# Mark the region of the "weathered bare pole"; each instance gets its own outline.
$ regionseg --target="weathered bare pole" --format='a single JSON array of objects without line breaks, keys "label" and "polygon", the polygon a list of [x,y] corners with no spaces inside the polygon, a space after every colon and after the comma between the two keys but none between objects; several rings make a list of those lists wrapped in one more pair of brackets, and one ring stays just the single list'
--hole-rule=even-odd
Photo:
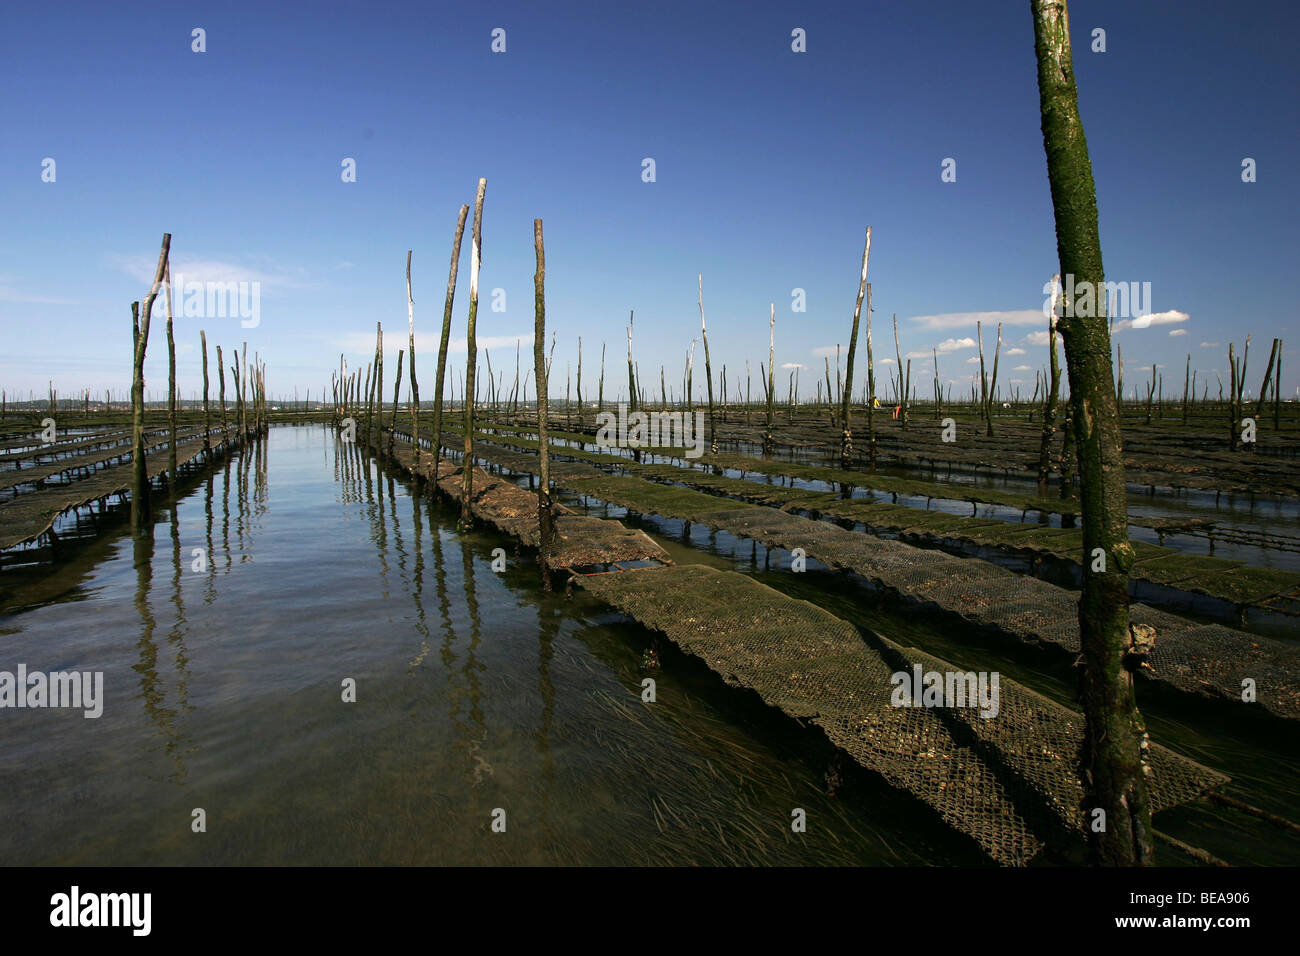
[{"label": "weathered bare pole", "polygon": [[582,339],[579,335],[578,342],[577,371],[576,392],[578,407],[578,430],[581,431],[583,427],[583,403],[581,387],[582,381]]},{"label": "weathered bare pole", "polygon": [[773,426],[775,393],[774,386],[774,302],[770,302],[770,318],[769,359],[767,367],[767,381],[765,389],[766,405],[766,422],[763,443],[763,453],[765,457],[770,457],[774,450]]},{"label": "weathered bare pole", "polygon": [[934,416],[937,421],[940,418],[942,413],[942,390],[940,385],[937,352],[937,348],[932,347],[933,374],[933,382],[935,405],[935,411]]},{"label": "weathered bare pole", "polygon": [[[419,439],[419,392],[416,374],[416,348],[415,344],[413,302],[411,280],[411,261],[412,251],[408,250],[406,270],[406,285],[408,301],[408,326],[409,334],[408,349],[410,357],[408,364],[409,372],[411,435],[413,450],[413,466],[418,475],[421,451]],[[396,408],[394,414],[394,431],[396,431]]]},{"label": "weathered bare pole", "polygon": [[[840,460],[841,468],[847,470],[851,467],[852,450],[851,398],[856,347],[858,337],[861,311],[866,291],[872,228],[867,226],[859,288],[857,294],[847,355],[846,377],[842,395],[840,412],[841,434]],[[838,353],[837,355],[837,376],[838,372]]]},{"label": "weathered bare pole", "polygon": [[176,365],[173,314],[173,300],[169,261],[164,266],[164,294],[166,313],[166,334],[168,350],[169,371],[168,426],[168,468],[167,479],[169,496],[174,500],[178,469],[177,458],[176,385]]},{"label": "weathered bare pole", "polygon": [[872,293],[871,284],[867,283],[866,293],[867,311],[867,325],[866,329],[868,370],[868,394],[867,398],[869,458],[870,467],[874,470],[877,456],[874,422],[874,408],[876,403],[871,311]]},{"label": "weathered bare pole", "polygon": [[164,233],[160,253],[153,282],[141,309],[137,303],[133,303],[133,364],[132,397],[133,432],[131,518],[133,529],[140,530],[148,526],[151,513],[144,430],[144,378],[143,369],[147,347],[152,309],[168,267],[171,233]]},{"label": "weathered bare pole", "polygon": [[1268,398],[1269,389],[1280,344],[1280,339],[1274,337],[1270,355],[1257,401],[1254,415],[1258,421],[1262,415]]},{"label": "weathered bare pole", "polygon": [[718,450],[715,427],[714,395],[713,389],[710,354],[702,298],[702,274],[698,274],[699,290],[699,309],[701,317],[701,331],[705,355],[706,373],[706,384],[708,396],[709,432],[709,446],[712,454],[717,454]]},{"label": "weathered bare pole", "polygon": [[[240,356],[238,350],[233,355],[235,365],[232,368],[232,374],[234,378],[235,398],[236,407],[235,412],[235,419],[237,424],[243,422],[242,381],[240,367]],[[241,431],[239,438],[240,443],[245,436]]]},{"label": "weathered bare pole", "polygon": [[1185,384],[1183,396],[1182,411],[1182,423],[1187,425],[1189,409],[1189,390],[1191,386],[1190,352],[1187,357],[1185,369]]},{"label": "weathered bare pole", "polygon": [[247,341],[242,344],[242,355],[240,363],[240,379],[238,385],[240,404],[239,410],[241,433],[241,443],[248,435],[247,422],[247,400],[246,395],[248,384]]},{"label": "weathered bare pole", "polygon": [[536,261],[535,282],[535,299],[534,374],[536,382],[539,464],[538,509],[540,550],[539,557],[544,588],[549,590],[551,586],[548,563],[553,533],[553,515],[549,482],[548,407],[547,364],[544,359],[545,321],[545,260],[542,219],[534,219],[534,236]]},{"label": "weathered bare pole", "polygon": [[630,310],[627,331],[628,350],[627,357],[629,384],[629,392],[628,409],[629,413],[636,411],[637,407],[637,393],[632,350],[634,310]]},{"label": "weathered bare pole", "polygon": [[209,384],[208,361],[205,330],[200,330],[202,359],[203,395],[204,421],[204,439],[203,443],[205,460],[211,458],[211,445],[210,441],[211,421],[209,401]]},{"label": "weathered bare pole", "polygon": [[[1093,296],[1098,316],[1074,316],[1074,301],[1065,300],[1058,324],[1067,360],[1074,433],[1081,484],[1084,569],[1079,614],[1082,657],[1081,689],[1086,733],[1080,753],[1089,846],[1093,863],[1105,865],[1140,865],[1152,862],[1154,844],[1146,786],[1148,735],[1135,701],[1133,675],[1150,647],[1130,629],[1128,575],[1135,556],[1129,538],[1121,428],[1115,394],[1105,294]],[[1061,276],[1100,291],[1105,289],[1094,180],[1078,105],[1065,0],[1031,0],[1039,84],[1041,121],[1054,213]],[[1099,819],[1098,810],[1104,811],[1105,827],[1090,825]]]},{"label": "weathered bare pole", "polygon": [[601,364],[598,384],[598,415],[603,411],[603,386],[605,375],[605,366],[606,344],[603,340],[602,343]]},{"label": "weathered bare pole", "polygon": [[1280,425],[1280,402],[1282,357],[1283,349],[1283,341],[1280,337],[1278,340],[1277,359],[1277,367],[1275,372],[1274,383],[1273,411],[1274,417],[1274,427],[1275,431],[1279,429]]},{"label": "weathered bare pole", "polygon": [[1057,312],[1060,290],[1059,274],[1052,279],[1052,298],[1049,319],[1049,341],[1050,379],[1046,384],[1043,411],[1042,432],[1038,465],[1038,482],[1041,493],[1045,488],[1050,475],[1051,465],[1050,449],[1056,428],[1057,398],[1059,392],[1061,373],[1057,348]]},{"label": "weathered bare pole", "polygon": [[228,418],[225,394],[225,383],[223,359],[221,345],[216,345],[216,352],[217,367],[219,378],[219,399],[222,427],[222,442],[227,441]]},{"label": "weathered bare pole", "polygon": [[1000,347],[1002,343],[1002,323],[999,322],[997,330],[997,338],[991,378],[987,392],[987,399],[988,407],[986,411],[986,433],[988,437],[994,437],[993,420],[993,404],[995,400],[1000,352]]},{"label": "weathered bare pole", "polygon": [[448,349],[461,243],[466,222],[470,207],[466,204],[460,208],[452,249],[447,287],[436,374],[432,444],[434,479],[436,485],[441,457],[442,412],[447,351]]},{"label": "weathered bare pole", "polygon": [[372,402],[372,412],[375,422],[375,446],[378,450],[383,447],[383,342],[382,323],[377,322],[376,348],[374,364],[374,388]]},{"label": "weathered bare pole", "polygon": [[400,390],[403,359],[403,350],[399,349],[397,370],[394,380],[394,390],[392,420],[392,427],[389,432],[388,445],[388,453],[391,458],[394,453]]},{"label": "weathered bare pole", "polygon": [[478,295],[478,281],[481,258],[481,223],[486,184],[486,178],[479,178],[475,204],[472,231],[470,289],[467,337],[467,356],[465,398],[464,449],[462,475],[462,494],[460,524],[462,528],[468,528],[472,520],[471,502],[473,465],[473,441],[476,358],[476,326]]},{"label": "weathered bare pole", "polygon": [[896,358],[899,382],[898,383],[898,403],[900,407],[900,417],[902,430],[906,430],[908,418],[906,389],[908,384],[904,379],[904,369],[899,340],[897,318],[896,313],[893,313],[893,330],[896,349]]}]

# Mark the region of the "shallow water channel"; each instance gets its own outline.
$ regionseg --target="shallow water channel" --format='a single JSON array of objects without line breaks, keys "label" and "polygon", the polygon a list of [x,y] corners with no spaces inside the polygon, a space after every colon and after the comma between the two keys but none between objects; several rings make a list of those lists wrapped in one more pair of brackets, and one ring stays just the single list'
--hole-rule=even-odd
[{"label": "shallow water channel", "polygon": [[[273,427],[260,450],[237,455],[179,489],[174,508],[161,501],[152,534],[133,538],[124,523],[49,564],[7,570],[0,578],[0,671],[103,671],[103,715],[89,720],[78,710],[0,710],[0,864],[980,864],[981,854],[922,805],[866,773],[842,769],[836,794],[826,793],[831,751],[818,731],[799,727],[669,647],[655,647],[661,666],[651,664],[651,634],[583,593],[543,592],[532,560],[490,530],[458,535],[452,509],[417,492],[320,426]],[[1052,669],[1015,651],[915,615],[827,571],[798,576],[762,570],[763,549],[645,519],[678,560],[741,568],[853,621],[971,666],[993,664],[1057,697],[1065,696]],[[1293,818],[1300,816],[1296,743],[1271,725],[1195,713],[1173,701],[1150,716],[1157,739],[1239,778],[1236,795]],[[1300,853],[1268,828],[1199,806],[1162,814],[1157,826],[1237,862],[1298,862]],[[657,702],[641,702],[641,681],[657,680]],[[794,809],[807,811],[807,833],[790,829]],[[492,570],[496,547],[507,555],[504,573]],[[355,681],[355,703],[343,700],[347,680]],[[192,825],[201,808],[207,832]]]}]

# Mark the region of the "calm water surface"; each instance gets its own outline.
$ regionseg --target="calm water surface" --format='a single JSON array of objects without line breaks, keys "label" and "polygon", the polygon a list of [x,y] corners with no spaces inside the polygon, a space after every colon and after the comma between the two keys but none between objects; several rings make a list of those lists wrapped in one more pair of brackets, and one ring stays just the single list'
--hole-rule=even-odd
[{"label": "calm water surface", "polygon": [[[236,457],[182,491],[175,511],[162,507],[152,534],[135,540],[123,529],[100,536],[53,566],[6,571],[0,582],[0,669],[104,671],[105,701],[101,719],[66,710],[6,710],[0,713],[0,862],[7,864],[616,864],[620,863],[927,864],[978,863],[981,856],[910,799],[863,775],[827,797],[825,746],[669,649],[659,671],[646,668],[647,633],[586,597],[543,594],[531,561],[515,556],[510,540],[490,533],[455,534],[453,513],[394,480],[321,427],[276,427],[260,450]],[[641,703],[641,679],[657,679],[658,703]],[[808,833],[791,833],[791,810],[807,810]],[[509,555],[505,574],[492,572],[492,550]],[[207,833],[190,829],[195,808],[206,811]],[[506,833],[490,829],[496,808],[506,810]],[[356,703],[342,702],[342,683],[356,681]]]}]

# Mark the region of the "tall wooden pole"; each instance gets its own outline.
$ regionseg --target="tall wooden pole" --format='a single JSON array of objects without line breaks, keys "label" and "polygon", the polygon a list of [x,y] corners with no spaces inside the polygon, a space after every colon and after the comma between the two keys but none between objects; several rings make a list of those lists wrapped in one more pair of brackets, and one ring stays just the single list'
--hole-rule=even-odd
[{"label": "tall wooden pole", "polygon": [[634,310],[630,310],[627,332],[628,348],[627,359],[629,382],[629,391],[628,408],[629,414],[637,409],[636,394],[636,384],[633,361],[632,349]]},{"label": "tall wooden pole", "polygon": [[396,432],[398,411],[398,404],[400,392],[403,357],[403,351],[399,349],[397,370],[394,380],[394,390],[392,420],[392,427],[389,434],[388,445],[388,456],[393,457]]},{"label": "tall wooden pole", "polygon": [[204,448],[205,460],[211,456],[211,446],[210,439],[211,421],[209,401],[209,384],[208,361],[205,331],[200,329],[202,358],[203,394],[204,420],[205,424],[204,435]]},{"label": "tall wooden pole", "polygon": [[553,515],[550,491],[548,432],[548,411],[547,364],[544,359],[545,321],[545,260],[542,219],[534,219],[534,235],[536,262],[535,281],[535,298],[534,373],[536,382],[539,464],[538,509],[540,546],[539,557],[544,588],[549,590],[551,586],[547,561],[549,557],[553,532]]},{"label": "tall wooden pole", "polygon": [[769,338],[769,358],[767,370],[766,401],[767,399],[765,432],[763,442],[763,454],[770,457],[774,450],[774,438],[773,434],[775,393],[774,392],[774,327],[775,323],[774,302],[770,302]]},{"label": "tall wooden pole", "polygon": [[[411,261],[412,251],[408,250],[406,270],[406,283],[408,302],[408,318],[409,336],[408,349],[410,357],[408,364],[409,370],[411,437],[413,448],[413,467],[418,471],[420,463],[420,451],[418,422],[419,404],[419,393],[416,372],[416,349],[414,331],[413,303],[411,281]],[[396,408],[394,414],[394,432],[396,429]]]},{"label": "tall wooden pole", "polygon": [[859,287],[856,299],[850,339],[848,346],[845,384],[843,390],[840,413],[841,435],[840,462],[843,470],[851,467],[852,449],[851,400],[854,365],[862,305],[864,300],[867,284],[872,228],[867,226]]},{"label": "tall wooden pole", "polygon": [[472,518],[471,505],[473,462],[473,416],[476,391],[475,379],[476,365],[476,324],[478,297],[478,281],[481,258],[481,222],[486,183],[485,178],[479,178],[472,231],[470,294],[467,339],[467,363],[466,372],[463,479],[460,523],[463,529],[469,527]]},{"label": "tall wooden pole", "polygon": [[219,381],[219,399],[222,427],[222,442],[227,441],[228,419],[225,394],[225,383],[222,347],[218,344],[215,348]]},{"label": "tall wooden pole", "polygon": [[[1153,858],[1153,836],[1146,787],[1148,736],[1134,696],[1133,673],[1144,659],[1145,639],[1130,631],[1128,577],[1135,556],[1129,537],[1121,427],[1115,395],[1105,294],[1094,295],[1097,316],[1074,316],[1074,301],[1065,300],[1058,326],[1066,353],[1083,522],[1083,577],[1079,616],[1082,656],[1081,692],[1085,721],[1085,738],[1081,751],[1087,833],[1093,862],[1105,865],[1149,864]],[[1078,105],[1065,0],[1031,0],[1039,83],[1041,122],[1054,212],[1060,271],[1065,282],[1088,283],[1099,292],[1105,288],[1094,180]],[[1098,809],[1104,813],[1104,828],[1095,825]]]},{"label": "tall wooden pole", "polygon": [[470,207],[462,204],[459,214],[453,241],[440,342],[435,387],[433,436],[432,450],[434,458],[434,480],[436,485],[441,454],[442,413],[447,351],[448,349],[461,243],[466,222]]},{"label": "tall wooden pole", "polygon": [[152,309],[168,266],[171,234],[165,233],[162,239],[160,254],[153,282],[140,310],[134,302],[132,307],[134,336],[132,396],[133,422],[132,484],[131,517],[133,529],[140,530],[148,526],[151,514],[144,430],[144,377],[143,370],[147,347]]},{"label": "tall wooden pole", "polygon": [[699,274],[699,307],[701,318],[701,325],[706,367],[706,384],[708,395],[709,432],[709,441],[711,453],[716,455],[718,450],[715,427],[714,397],[712,380],[710,356],[702,297],[702,274]]},{"label": "tall wooden pole", "polygon": [[871,284],[867,283],[866,291],[867,313],[867,326],[866,331],[868,366],[868,393],[867,400],[869,439],[869,465],[874,471],[877,455],[874,422],[874,412],[876,400],[872,328],[872,291]]},{"label": "tall wooden pole", "polygon": [[168,448],[168,494],[174,499],[178,467],[177,460],[176,383],[176,362],[173,320],[173,303],[169,261],[164,268],[164,293],[166,312],[166,334],[168,350],[169,372],[168,425],[169,429]]}]

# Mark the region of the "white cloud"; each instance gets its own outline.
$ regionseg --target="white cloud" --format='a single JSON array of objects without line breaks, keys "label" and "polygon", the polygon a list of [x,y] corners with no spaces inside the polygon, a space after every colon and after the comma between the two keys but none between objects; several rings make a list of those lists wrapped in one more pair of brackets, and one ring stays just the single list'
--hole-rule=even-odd
[{"label": "white cloud", "polygon": [[[263,293],[275,289],[306,289],[316,287],[304,269],[289,269],[274,263],[261,267],[246,265],[227,260],[189,256],[172,252],[170,259],[170,269],[174,285],[179,281],[205,283],[209,282],[220,283],[245,281],[261,283]],[[118,269],[145,286],[145,292],[153,279],[157,265],[158,253],[130,256],[111,254],[109,259]]]},{"label": "white cloud", "polygon": [[842,356],[848,351],[839,346],[824,346],[811,349],[811,355],[818,357],[834,357],[837,353],[837,348]]},{"label": "white cloud", "polygon": [[1182,336],[1188,334],[1186,329],[1174,329],[1168,333],[1170,337]]},{"label": "white cloud", "polygon": [[1045,346],[1049,344],[1050,338],[1048,331],[1043,330],[1029,333],[1026,339],[1029,344],[1037,346]]},{"label": "white cloud", "polygon": [[1022,365],[1014,367],[1013,371],[1025,371],[1032,370],[1034,367],[1027,365]]},{"label": "white cloud", "polygon": [[1189,319],[1190,315],[1173,309],[1162,313],[1153,313],[1135,318],[1131,320],[1125,319],[1114,324],[1113,332],[1119,332],[1129,328],[1142,329],[1153,326],[1185,322]]},{"label": "white cloud", "polygon": [[960,339],[949,338],[938,344],[936,348],[938,353],[945,354],[968,348],[975,348],[977,344],[974,338],[970,337],[964,337]]},{"label": "white cloud", "polygon": [[1200,343],[1200,347],[1205,348],[1216,348],[1220,347],[1220,344],[1211,342],[1204,341]]},{"label": "white cloud", "polygon": [[883,365],[896,364],[894,359],[890,358],[885,358],[881,360],[881,364]]},{"label": "white cloud", "polygon": [[966,360],[966,364],[977,364],[981,361],[978,356],[972,356]]},{"label": "white cloud", "polygon": [[1041,309],[1012,311],[953,313],[909,317],[908,321],[920,324],[922,328],[934,330],[946,330],[974,328],[977,322],[994,327],[1000,322],[1006,325],[1030,325],[1045,324],[1047,320]]},{"label": "white cloud", "polygon": [[799,363],[784,363],[780,368],[790,370],[807,368],[809,366],[805,366]]},{"label": "white cloud", "polygon": [[1016,356],[1023,355],[1027,354],[1026,349],[1015,347],[1008,350],[1007,354],[1010,356]]},{"label": "white cloud", "polygon": [[[975,348],[977,344],[974,338],[969,337],[958,338],[948,338],[934,346],[933,350],[940,354],[950,354],[957,351],[970,348]],[[932,357],[932,350],[920,349],[905,354],[905,358],[915,359]]]}]

